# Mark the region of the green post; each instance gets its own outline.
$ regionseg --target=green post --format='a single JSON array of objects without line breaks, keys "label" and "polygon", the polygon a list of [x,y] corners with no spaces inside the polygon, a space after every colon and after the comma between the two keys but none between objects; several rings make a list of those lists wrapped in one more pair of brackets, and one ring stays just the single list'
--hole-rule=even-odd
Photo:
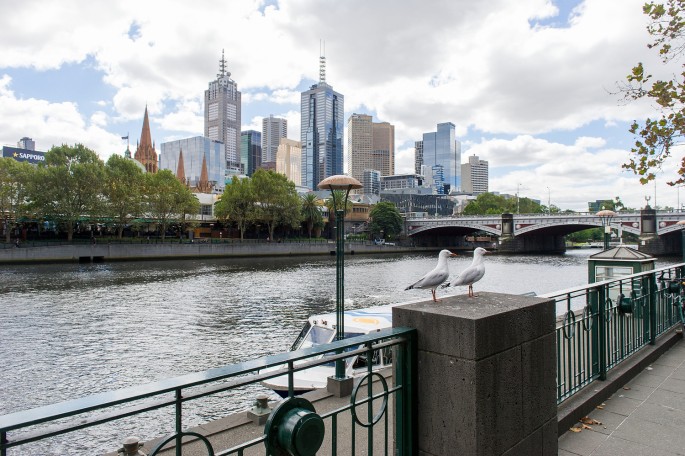
[{"label": "green post", "polygon": [[648,294],[649,316],[649,344],[654,346],[657,332],[657,308],[658,292],[656,282],[656,275],[653,273],[643,279],[643,285],[647,285]]},{"label": "green post", "polygon": [[606,380],[607,368],[606,329],[607,329],[606,320],[606,299],[608,291],[605,287],[601,287],[597,288],[598,296],[598,307],[596,332],[596,336],[598,344],[594,345],[593,351],[597,350],[599,369],[599,380]]},{"label": "green post", "polygon": [[[336,208],[336,340],[342,340],[344,337],[344,239],[343,235],[344,225],[344,210]],[[345,377],[344,359],[336,360],[335,374],[336,378],[341,379]]]}]

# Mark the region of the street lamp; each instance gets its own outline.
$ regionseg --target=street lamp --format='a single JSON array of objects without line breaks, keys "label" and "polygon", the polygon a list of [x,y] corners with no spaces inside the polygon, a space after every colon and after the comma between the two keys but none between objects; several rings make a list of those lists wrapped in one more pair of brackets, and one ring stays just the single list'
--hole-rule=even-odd
[{"label": "street lamp", "polygon": [[[343,236],[345,211],[349,193],[353,189],[358,189],[364,187],[359,181],[352,177],[344,175],[333,175],[323,180],[318,184],[318,188],[324,190],[330,190],[333,202],[333,207],[336,219],[336,340],[342,340],[344,337],[344,240]],[[336,360],[335,377],[338,381],[345,378],[344,360]],[[336,201],[336,196],[335,191],[345,191],[344,201]]]},{"label": "street lamp", "polygon": [[680,226],[681,230],[681,243],[682,261],[685,262],[685,220],[680,220],[675,224]]},{"label": "street lamp", "polygon": [[551,215],[551,192],[550,187],[547,187],[548,193],[548,214]]},{"label": "street lamp", "polygon": [[604,209],[597,212],[596,215],[601,218],[604,234],[604,241],[603,250],[607,250],[609,247],[609,243],[611,230],[610,223],[612,218],[616,216],[616,213],[613,211]]}]

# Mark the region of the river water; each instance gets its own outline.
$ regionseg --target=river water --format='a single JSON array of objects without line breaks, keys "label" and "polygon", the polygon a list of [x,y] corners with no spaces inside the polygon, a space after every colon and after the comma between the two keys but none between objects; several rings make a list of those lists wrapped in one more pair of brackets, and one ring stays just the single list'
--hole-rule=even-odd
[{"label": "river water", "polygon": [[[333,311],[335,298],[335,261],[334,257],[310,257],[191,260],[177,261],[114,263],[91,265],[65,264],[61,265],[0,266],[0,354],[3,360],[0,375],[0,415],[233,363],[288,350],[308,315]],[[348,309],[430,298],[429,290],[403,290],[436,265],[437,254],[431,254],[347,256],[345,264],[345,304]],[[519,294],[533,291],[540,294],[587,283],[587,256],[598,250],[575,250],[559,256],[527,256],[493,255],[486,258],[486,275],[474,290]],[[11,450],[9,455],[58,454],[72,449],[75,441],[79,449],[70,454],[98,454],[115,449],[126,436],[136,434],[147,440],[174,428],[166,426],[143,431],[133,422],[124,426],[105,425],[82,431],[78,435]],[[228,405],[224,400],[184,410],[184,424],[191,426],[223,415],[226,411],[248,409],[260,386],[253,386]],[[470,253],[449,260],[454,275],[471,263]],[[466,293],[466,288],[452,288],[448,293]],[[677,261],[659,260],[657,267]]]}]

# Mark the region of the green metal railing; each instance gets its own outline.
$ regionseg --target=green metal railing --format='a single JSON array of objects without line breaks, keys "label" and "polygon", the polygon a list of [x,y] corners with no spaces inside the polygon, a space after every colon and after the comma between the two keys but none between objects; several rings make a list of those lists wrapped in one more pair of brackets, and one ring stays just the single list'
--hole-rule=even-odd
[{"label": "green metal railing", "polygon": [[683,282],[685,275],[685,263],[659,269],[594,283],[584,286],[542,295],[540,297],[554,298],[558,310],[560,306],[567,308],[563,318],[557,322],[557,402],[561,403],[593,381],[606,379],[607,372],[644,346],[655,342],[656,338],[677,324],[683,324]]},{"label": "green metal railing", "polygon": [[[368,361],[378,350],[393,350],[393,383],[390,387],[384,377],[372,370],[372,363],[368,362],[367,378],[356,386],[349,404],[320,415],[328,424],[326,433],[330,432],[330,448],[321,448],[324,454],[385,454],[410,455],[416,452],[415,440],[416,413],[413,408],[416,398],[416,330],[409,328],[392,328],[373,333],[300,350],[257,359],[142,385],[0,416],[0,456],[9,456],[14,448],[97,425],[133,417],[140,430],[146,425],[142,413],[165,408],[175,411],[174,428],[161,442],[175,442],[175,455],[182,455],[181,439],[193,438],[202,442],[209,456],[242,455],[249,448],[264,446],[266,434],[226,449],[215,449],[212,442],[201,434],[185,429],[183,418],[183,407],[185,403],[204,397],[234,390],[241,387],[284,375],[288,375],[289,397],[293,397],[293,373],[341,359],[365,356]],[[345,414],[351,414],[351,442],[342,442],[338,435],[340,418]],[[382,432],[383,448],[374,448],[374,432]],[[153,456],[163,451],[160,443],[148,456]],[[394,420],[394,440],[391,435],[390,419]],[[376,392],[372,391],[372,380],[376,380]],[[388,406],[394,398],[391,417]],[[380,403],[382,407],[374,413],[374,406]],[[364,450],[359,450],[360,442],[367,445]],[[288,366],[275,370],[264,370],[280,366]],[[117,442],[112,441],[111,448],[116,448]]]}]

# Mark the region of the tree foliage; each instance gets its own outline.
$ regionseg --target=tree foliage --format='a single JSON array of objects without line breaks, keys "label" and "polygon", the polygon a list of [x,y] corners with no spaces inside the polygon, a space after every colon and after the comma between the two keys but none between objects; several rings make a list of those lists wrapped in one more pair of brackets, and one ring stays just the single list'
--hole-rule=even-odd
[{"label": "tree foliage", "polygon": [[83,217],[92,217],[102,214],[104,207],[101,190],[104,177],[104,165],[95,152],[80,144],[72,146],[64,145],[52,148],[45,154],[45,163],[40,165],[32,175],[28,188],[33,207],[46,217],[60,223],[66,228],[68,240],[72,241],[75,224]]},{"label": "tree foliage", "polygon": [[5,214],[5,220],[0,222],[4,224],[5,242],[9,243],[11,234],[10,224],[26,213],[26,209],[28,205],[28,185],[33,169],[31,165],[26,162],[19,162],[11,158],[0,158],[0,214]]},{"label": "tree foliage", "polygon": [[105,215],[112,219],[117,232],[117,236],[121,238],[126,225],[130,224],[132,220],[140,216],[143,211],[143,192],[145,180],[143,170],[133,161],[117,155],[112,155],[105,164],[105,177],[103,189],[103,193],[106,202],[104,206]]},{"label": "tree foliage", "polygon": [[391,240],[397,237],[402,232],[402,217],[394,204],[390,202],[378,202],[372,209],[369,215],[371,220],[369,227],[373,236],[382,232],[383,232],[383,237]]},{"label": "tree foliage", "polygon": [[[639,62],[627,77],[628,85],[620,87],[626,98],[634,100],[645,98],[655,103],[660,110],[660,117],[654,119],[648,118],[641,124],[635,120],[631,125],[630,132],[639,136],[631,150],[631,159],[622,167],[634,172],[644,184],[654,179],[656,171],[661,169],[664,162],[674,151],[674,147],[680,145],[685,135],[685,65],[681,65],[680,71],[674,70],[672,79],[668,80],[654,79]],[[685,0],[667,0],[663,3],[650,2],[644,5],[643,10],[650,20],[647,30],[654,40],[647,47],[657,50],[664,64],[672,64],[680,60],[685,49]],[[668,185],[679,185],[685,182],[685,155],[680,160],[680,166]]]},{"label": "tree foliage", "polygon": [[313,227],[322,224],[323,217],[319,208],[321,203],[321,202],[315,193],[307,193],[302,196],[302,219],[306,224],[308,235],[311,239]]},{"label": "tree foliage", "polygon": [[465,208],[463,212],[464,215],[481,215],[511,213],[543,213],[547,212],[547,208],[528,198],[512,198],[506,198],[500,195],[496,195],[492,193],[482,193],[474,200],[469,203]]},{"label": "tree foliage", "polygon": [[227,222],[234,223],[239,231],[241,240],[244,240],[244,233],[250,222],[254,219],[255,203],[255,198],[252,189],[252,183],[249,178],[241,179],[234,175],[231,184],[226,185],[225,189],[219,200],[215,206],[215,214],[218,219]]},{"label": "tree foliage", "polygon": [[252,183],[255,198],[257,202],[256,209],[256,219],[265,224],[268,229],[270,239],[273,239],[276,227],[281,226],[293,228],[297,228],[301,221],[301,200],[297,194],[295,184],[284,175],[270,170],[259,169],[252,175]]},{"label": "tree foliage", "polygon": [[[178,180],[170,170],[164,169],[152,174],[145,174],[145,189],[144,196],[145,210],[151,218],[157,222],[162,240],[165,239],[166,230],[171,223],[176,222],[180,222],[190,207],[196,214],[199,210],[199,203],[190,190]],[[195,203],[191,202],[195,199]]]}]

